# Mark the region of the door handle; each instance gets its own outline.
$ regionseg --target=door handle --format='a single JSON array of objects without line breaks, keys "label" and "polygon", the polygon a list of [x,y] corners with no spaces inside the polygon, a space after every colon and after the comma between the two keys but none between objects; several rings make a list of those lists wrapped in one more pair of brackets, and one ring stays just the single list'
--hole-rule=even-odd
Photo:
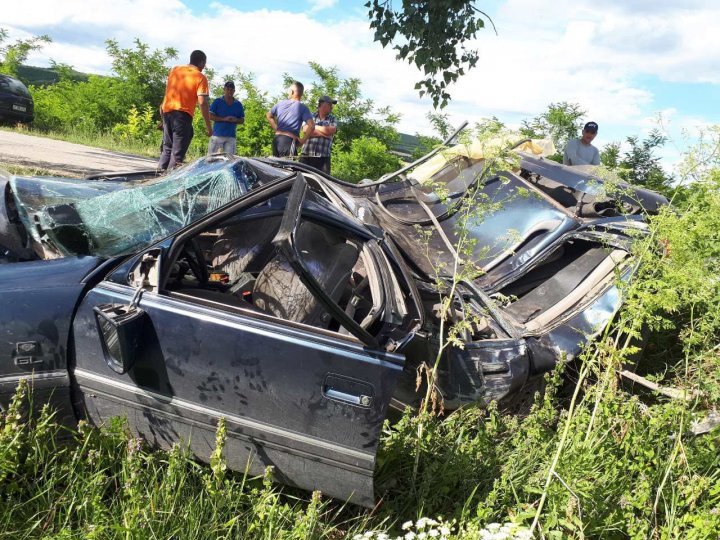
[{"label": "door handle", "polygon": [[372,406],[372,397],[365,395],[354,395],[331,388],[326,388],[324,394],[329,398],[359,406],[368,407]]},{"label": "door handle", "polygon": [[371,407],[374,401],[374,395],[373,386],[366,382],[348,377],[335,374],[327,374],[323,382],[322,389],[322,393],[326,398],[345,403],[359,407],[367,408]]}]

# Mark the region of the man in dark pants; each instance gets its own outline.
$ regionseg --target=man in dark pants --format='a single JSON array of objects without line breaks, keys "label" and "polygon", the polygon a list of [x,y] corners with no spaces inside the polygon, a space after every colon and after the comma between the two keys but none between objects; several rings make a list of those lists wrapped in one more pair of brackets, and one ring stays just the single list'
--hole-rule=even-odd
[{"label": "man in dark pants", "polygon": [[300,162],[310,165],[330,175],[331,157],[331,150],[333,137],[337,130],[335,117],[331,113],[334,105],[337,101],[325,95],[320,98],[318,102],[318,110],[313,116],[315,128],[311,136],[307,140],[302,148],[302,154],[300,158]]},{"label": "man in dark pants", "polygon": [[[272,145],[273,157],[291,157],[296,155],[296,150],[305,143],[306,139],[311,136],[315,127],[312,114],[306,105],[300,102],[304,91],[303,84],[295,80],[290,87],[288,99],[278,102],[265,115],[271,127],[275,130],[275,134]],[[300,129],[305,122],[304,138],[299,137]]]},{"label": "man in dark pants", "polygon": [[208,80],[202,72],[206,65],[206,54],[199,50],[195,50],[191,53],[189,65],[176,66],[171,69],[168,76],[165,95],[161,108],[163,123],[163,136],[162,149],[158,169],[162,171],[173,168],[183,162],[193,136],[192,122],[196,106],[199,104],[209,137],[212,133],[212,128],[210,120],[208,99],[209,93]]}]

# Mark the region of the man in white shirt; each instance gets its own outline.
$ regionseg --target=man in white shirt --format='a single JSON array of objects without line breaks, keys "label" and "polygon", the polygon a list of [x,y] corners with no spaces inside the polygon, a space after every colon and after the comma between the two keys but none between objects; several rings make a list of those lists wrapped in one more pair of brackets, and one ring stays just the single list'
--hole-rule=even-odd
[{"label": "man in white shirt", "polygon": [[563,164],[572,166],[579,165],[600,165],[600,157],[598,149],[591,144],[596,136],[598,129],[598,124],[592,121],[585,124],[583,129],[581,138],[568,141],[564,153],[563,160]]}]

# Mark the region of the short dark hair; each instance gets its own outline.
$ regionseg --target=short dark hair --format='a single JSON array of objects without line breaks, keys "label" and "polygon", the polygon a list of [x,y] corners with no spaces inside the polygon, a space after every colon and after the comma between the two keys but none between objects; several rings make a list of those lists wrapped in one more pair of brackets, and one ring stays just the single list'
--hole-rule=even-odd
[{"label": "short dark hair", "polygon": [[197,66],[203,63],[206,63],[207,57],[203,51],[199,50],[193,50],[190,56],[190,64]]},{"label": "short dark hair", "polygon": [[304,92],[304,86],[301,82],[297,81],[293,81],[293,82],[290,87],[295,87],[299,97],[303,97],[302,96]]}]

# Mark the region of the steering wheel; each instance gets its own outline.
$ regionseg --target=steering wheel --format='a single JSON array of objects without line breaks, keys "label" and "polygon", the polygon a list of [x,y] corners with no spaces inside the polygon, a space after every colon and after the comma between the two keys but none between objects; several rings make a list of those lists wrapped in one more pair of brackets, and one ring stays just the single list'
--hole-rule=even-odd
[{"label": "steering wheel", "polygon": [[209,274],[203,253],[196,239],[192,238],[187,241],[183,247],[182,253],[190,268],[190,269],[201,285],[207,285],[209,278]]}]

